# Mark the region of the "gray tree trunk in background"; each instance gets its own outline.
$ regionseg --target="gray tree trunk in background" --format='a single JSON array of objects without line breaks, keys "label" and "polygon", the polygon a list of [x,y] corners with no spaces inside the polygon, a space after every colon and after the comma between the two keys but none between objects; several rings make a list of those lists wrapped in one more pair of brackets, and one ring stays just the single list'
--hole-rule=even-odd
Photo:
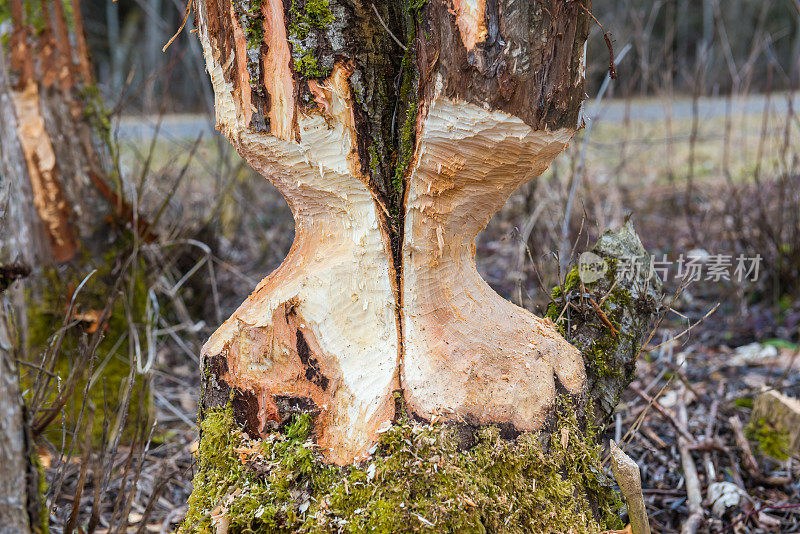
[{"label": "gray tree trunk in background", "polygon": [[0,435],[0,500],[0,534],[19,534],[31,532],[34,518],[30,512],[32,506],[35,511],[39,496],[31,492],[36,486],[29,483],[29,475],[36,473],[29,462],[29,442],[27,438],[24,410],[19,390],[17,369],[13,359],[13,335],[9,327],[9,304],[4,296],[0,296]]},{"label": "gray tree trunk in background", "polygon": [[[12,327],[13,316],[17,315],[24,318],[24,314],[14,314],[14,308],[20,304],[22,294],[18,287],[5,287],[9,282],[4,273],[0,275],[0,519],[0,533],[15,534],[33,532],[39,505],[38,473],[30,463],[31,445],[27,434],[25,413],[18,381],[18,372],[15,360],[16,335]],[[5,57],[0,53],[0,122],[3,126],[0,130],[0,230],[0,269],[12,264],[29,265],[45,255],[44,246],[46,241],[31,201],[30,185],[27,178],[25,160],[16,135],[17,122],[12,102]]]}]

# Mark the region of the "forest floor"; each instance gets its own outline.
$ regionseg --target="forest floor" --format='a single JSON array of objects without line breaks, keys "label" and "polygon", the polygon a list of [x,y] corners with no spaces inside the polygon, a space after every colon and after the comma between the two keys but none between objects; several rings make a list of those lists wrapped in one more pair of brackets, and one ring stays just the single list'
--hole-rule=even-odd
[{"label": "forest floor", "polygon": [[[689,456],[697,468],[704,500],[712,483],[721,482],[735,504],[717,515],[706,502],[701,532],[799,532],[800,524],[800,457],[777,461],[762,453],[756,441],[740,441],[735,420],[747,427],[754,399],[764,387],[800,397],[798,330],[800,323],[800,264],[786,266],[797,259],[797,195],[800,188],[798,137],[800,122],[785,97],[775,94],[763,115],[764,98],[737,113],[728,113],[725,106],[676,116],[624,115],[625,104],[614,103],[579,135],[545,175],[516,192],[478,239],[478,269],[502,296],[541,314],[559,277],[557,253],[581,252],[605,229],[619,227],[630,211],[647,250],[670,263],[664,284],[671,305],[638,363],[635,381],[627,391],[604,438],[616,440],[641,467],[644,493],[654,533],[677,532],[690,513],[678,437],[690,442]],[[197,442],[196,416],[200,377],[198,355],[203,342],[267,273],[280,264],[292,241],[292,216],[279,194],[202,125],[174,127],[162,120],[163,131],[152,140],[139,130],[119,130],[121,166],[133,183],[142,183],[139,205],[142,213],[153,213],[168,199],[159,227],[158,273],[150,288],[165,311],[154,333],[155,350],[150,374],[153,426],[146,448],[120,444],[109,458],[87,463],[78,453],[61,461],[53,450],[41,452],[52,488],[52,532],[63,532],[79,485],[83,490],[78,510],[82,522],[94,511],[100,524],[96,532],[170,532],[180,523],[191,488]],[[681,255],[708,258],[720,255],[762,256],[764,264],[757,280],[704,279],[688,284],[676,274]],[[104,494],[97,494],[101,465],[111,475]],[[574,207],[564,223],[566,202],[574,188]],[[647,111],[663,105],[649,102]]]}]

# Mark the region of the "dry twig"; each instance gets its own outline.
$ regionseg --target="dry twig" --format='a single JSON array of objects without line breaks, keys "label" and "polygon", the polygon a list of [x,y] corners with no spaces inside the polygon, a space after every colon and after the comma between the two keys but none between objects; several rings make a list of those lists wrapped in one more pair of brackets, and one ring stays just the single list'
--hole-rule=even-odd
[{"label": "dry twig", "polygon": [[[696,533],[703,520],[702,496],[700,483],[695,463],[690,448],[690,441],[682,435],[677,439],[685,482],[689,515],[681,530],[681,534],[692,534]],[[679,421],[685,429],[688,424],[688,417],[685,387],[682,383],[678,398],[678,411]],[[691,441],[697,442],[690,433]],[[683,368],[684,361],[680,363]]]},{"label": "dry twig", "polygon": [[650,534],[650,527],[643,497],[639,467],[636,463],[617,446],[612,439],[610,443],[611,465],[614,476],[622,492],[628,507],[628,512],[631,529],[633,534]]}]

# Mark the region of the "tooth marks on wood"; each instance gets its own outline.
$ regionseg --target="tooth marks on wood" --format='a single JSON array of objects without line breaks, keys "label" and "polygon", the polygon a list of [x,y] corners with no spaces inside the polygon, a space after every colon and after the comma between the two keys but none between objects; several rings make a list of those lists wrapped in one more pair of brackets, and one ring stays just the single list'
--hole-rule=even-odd
[{"label": "tooth marks on wood", "polygon": [[301,362],[305,370],[305,378],[320,387],[324,391],[328,390],[329,380],[321,371],[318,360],[312,354],[308,344],[301,330],[297,328],[296,336],[297,340],[296,345],[297,352]]},{"label": "tooth marks on wood", "polygon": [[402,383],[408,407],[425,418],[446,421],[465,420],[483,424],[510,423],[520,431],[540,430],[558,395],[557,384],[574,395],[584,391],[585,374],[580,354],[557,333],[553,324],[503,299],[490,288],[475,269],[475,238],[518,186],[543,172],[572,136],[570,128],[550,132],[536,131],[518,117],[438,96],[430,105],[418,139],[424,151],[409,176],[403,248],[403,336]]},{"label": "tooth marks on wood", "polygon": [[[433,422],[440,422],[451,430],[458,450],[462,451],[470,449],[478,443],[478,433],[488,425],[470,414],[466,414],[457,420],[441,421],[437,418]],[[497,428],[500,438],[507,440],[514,440],[524,433],[511,423],[507,422],[498,422],[491,425]],[[425,417],[418,414],[411,410],[404,410],[416,422],[427,425],[432,423],[431,418]],[[552,415],[555,416],[555,410]]]},{"label": "tooth marks on wood", "polygon": [[[386,3],[364,4],[341,0],[261,0],[264,28],[261,64],[252,63],[245,37],[251,16],[218,0],[198,0],[198,31],[215,91],[218,126],[246,160],[286,195],[296,221],[295,242],[285,262],[266,279],[204,347],[204,355],[225,354],[230,368],[224,378],[231,386],[253,392],[260,404],[259,424],[280,425],[286,415],[309,407],[302,398],[318,406],[316,438],[325,458],[341,465],[363,459],[396,409],[394,392],[402,387],[408,407],[431,420],[505,425],[507,434],[541,428],[559,391],[582,392],[586,383],[581,355],[561,338],[551,323],[514,308],[492,292],[473,267],[474,238],[517,186],[542,172],[573,135],[583,91],[582,53],[585,11],[562,0],[461,0],[452,3],[454,14],[444,2]],[[251,103],[260,88],[248,83],[248,67],[257,68],[269,105],[270,133],[253,128],[258,113]],[[379,19],[409,46],[401,55]],[[567,56],[565,65],[551,65],[579,48],[578,58]],[[466,46],[461,29],[474,37],[474,46]],[[464,120],[478,125],[462,133]],[[255,0],[233,0],[251,8]],[[226,20],[212,21],[214,9]]]}]

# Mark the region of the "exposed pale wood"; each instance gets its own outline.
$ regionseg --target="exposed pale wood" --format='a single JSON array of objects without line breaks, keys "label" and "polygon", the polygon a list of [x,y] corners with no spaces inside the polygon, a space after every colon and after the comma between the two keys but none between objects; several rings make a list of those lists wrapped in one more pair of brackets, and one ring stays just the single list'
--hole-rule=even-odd
[{"label": "exposed pale wood", "polygon": [[282,109],[292,120],[270,120],[275,133],[260,132],[250,127],[251,113],[237,99],[236,89],[226,78],[209,35],[208,11],[201,1],[198,10],[200,37],[216,97],[217,125],[247,161],[281,190],[295,216],[295,240],[285,262],[264,280],[227,322],[212,336],[203,349],[204,359],[212,365],[218,386],[233,388],[252,437],[278,423],[296,407],[317,412],[318,441],[329,460],[346,464],[363,456],[377,437],[377,430],[394,418],[393,390],[398,389],[397,364],[399,349],[389,246],[380,230],[378,207],[364,179],[353,172],[353,127],[346,66],[337,66],[329,80],[317,84],[313,90],[320,103],[320,109],[306,112]]},{"label": "exposed pale wood", "polygon": [[460,419],[479,424],[505,421],[521,431],[540,428],[555,400],[557,382],[571,394],[579,394],[586,384],[581,354],[564,340],[550,320],[540,318],[498,296],[478,274],[475,264],[475,238],[515,189],[543,172],[572,136],[574,130],[536,131],[509,113],[487,111],[475,105],[439,97],[431,103],[419,134],[418,160],[408,183],[403,251],[403,298],[404,352],[401,377],[409,409],[426,418]]},{"label": "exposed pale wood", "polygon": [[486,40],[487,34],[485,19],[484,14],[486,10],[486,5],[485,0],[453,0],[453,10],[456,14],[456,21],[463,44],[467,51],[472,51],[477,44]]},{"label": "exposed pale wood", "polygon": [[70,211],[65,197],[52,142],[41,111],[38,81],[34,77],[33,51],[30,42],[31,32],[24,20],[24,13],[20,0],[12,0],[11,8],[14,31],[12,39],[10,58],[11,67],[20,73],[16,84],[8,83],[16,117],[16,133],[27,167],[27,177],[19,179],[30,179],[34,203],[50,242],[52,257],[58,262],[69,261],[77,252],[77,243],[70,220]]},{"label": "exposed pale wood", "polygon": [[77,32],[82,23],[76,3],[69,17],[61,4],[43,6],[45,29],[35,33],[27,20],[20,0],[11,0],[13,30],[11,47],[8,55],[12,77],[9,81],[16,119],[15,136],[24,153],[25,171],[19,178],[31,184],[32,200],[46,233],[47,263],[67,261],[75,257],[79,244],[88,250],[112,207],[98,194],[96,183],[107,180],[106,146],[97,139],[93,118],[97,110],[90,106],[86,109],[84,97],[78,94],[85,83],[91,82],[88,53],[81,35],[75,36],[78,46],[73,48],[69,31],[71,22]]},{"label": "exposed pale wood", "polygon": [[[279,187],[295,215],[296,239],[285,262],[268,277],[206,344],[203,353],[207,377],[203,408],[226,405],[232,391],[234,413],[254,437],[283,422],[293,411],[312,411],[319,444],[329,460],[343,464],[362,457],[394,414],[394,390],[398,390],[416,416],[481,424],[497,423],[515,432],[542,428],[560,391],[583,397],[587,384],[582,357],[557,331],[553,324],[511,304],[492,291],[475,270],[475,237],[516,188],[542,173],[575,134],[583,92],[583,43],[589,30],[586,10],[571,3],[521,0],[430,2],[414,9],[401,2],[326,2],[325,22],[313,22],[301,1],[287,10],[283,1],[266,0],[255,14],[246,1],[200,0],[196,3],[199,34],[214,89],[217,127],[253,167]],[[401,64],[390,33],[411,38]],[[263,28],[261,44],[248,37]],[[319,68],[299,68],[300,59]]]},{"label": "exposed pale wood", "polygon": [[[107,253],[107,233],[97,231],[106,224],[107,204],[97,209],[93,187],[87,176],[89,169],[101,174],[100,149],[95,143],[92,109],[85,109],[73,71],[74,56],[69,31],[73,23],[79,27],[78,1],[72,5],[77,11],[67,14],[62,3],[45,2],[26,10],[20,0],[10,0],[13,35],[10,47],[0,50],[0,222],[0,264],[5,272],[11,263],[17,272],[32,274],[32,281],[15,284],[3,292],[9,281],[6,276],[0,285],[0,422],[0,532],[38,532],[42,529],[40,511],[45,507],[35,459],[31,414],[27,414],[21,398],[16,364],[21,357],[38,355],[37,350],[28,350],[28,317],[38,318],[27,307],[32,302],[45,311],[49,308],[40,302],[45,282],[49,292],[59,288],[51,277],[36,277],[55,263],[75,259],[79,244],[84,254],[67,269],[52,270],[59,277],[70,277],[89,263],[92,245],[99,243]],[[86,47],[76,53],[89,66]],[[68,365],[70,356],[65,352],[57,355]],[[37,23],[36,31],[29,25],[34,19]]]},{"label": "exposed pale wood", "polygon": [[18,123],[18,137],[24,153],[33,192],[33,200],[39,215],[44,223],[50,241],[53,258],[58,262],[64,262],[73,258],[77,251],[77,242],[70,221],[70,213],[56,163],[56,158],[52,143],[40,110],[39,91],[36,82],[29,82],[22,90],[12,92]]},{"label": "exposed pale wood", "polygon": [[4,126],[0,131],[0,173],[4,178],[0,182],[0,222],[3,226],[3,238],[0,242],[0,247],[3,251],[2,262],[20,261],[32,266],[51,257],[44,227],[31,201],[33,195],[27,173],[27,165],[24,153],[17,136],[18,127],[14,102],[10,85],[5,57],[0,53],[0,120]]},{"label": "exposed pale wood", "polygon": [[481,279],[475,267],[475,237],[516,188],[542,173],[569,141],[578,126],[578,113],[583,96],[583,45],[588,29],[585,14],[576,4],[552,2],[458,0],[451,5],[445,2],[427,2],[417,28],[421,37],[417,55],[421,96],[414,164],[406,182],[405,215],[402,252],[402,291],[403,354],[401,380],[408,406],[416,415],[485,424],[492,422],[510,425],[514,431],[540,429],[553,405],[558,389],[577,396],[585,391],[586,379],[581,353],[564,340],[549,320],[541,319],[501,298]]}]

